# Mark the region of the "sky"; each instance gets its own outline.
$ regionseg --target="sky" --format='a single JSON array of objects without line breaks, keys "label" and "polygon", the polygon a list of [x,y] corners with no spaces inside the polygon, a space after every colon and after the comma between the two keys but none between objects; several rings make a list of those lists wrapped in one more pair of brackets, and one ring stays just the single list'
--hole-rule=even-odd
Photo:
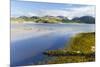
[{"label": "sky", "polygon": [[95,17],[95,5],[84,5],[80,4],[82,5],[78,4],[69,4],[65,3],[67,4],[61,3],[53,3],[39,2],[25,1],[18,1],[12,0],[11,3],[11,17],[27,16],[44,16],[48,15],[53,16],[65,16],[69,18],[70,19],[71,19],[75,17],[87,16],[91,16]]}]

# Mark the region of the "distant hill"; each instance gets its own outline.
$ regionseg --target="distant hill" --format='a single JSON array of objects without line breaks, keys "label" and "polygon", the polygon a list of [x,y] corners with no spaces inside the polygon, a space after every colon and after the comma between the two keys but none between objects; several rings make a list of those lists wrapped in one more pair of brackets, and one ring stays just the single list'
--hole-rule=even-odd
[{"label": "distant hill", "polygon": [[85,23],[94,24],[95,22],[95,18],[91,16],[83,16],[81,17],[76,17],[71,20],[75,21],[79,21],[81,23]]},{"label": "distant hill", "polygon": [[76,17],[71,20],[64,16],[42,16],[44,17],[33,16],[29,17],[25,16],[21,16],[16,18],[11,18],[11,21],[15,22],[13,21],[18,22],[25,22],[23,21],[28,22],[29,21],[39,23],[62,23],[60,22],[65,23],[83,23],[94,24],[95,22],[95,18],[91,16],[88,16]]}]

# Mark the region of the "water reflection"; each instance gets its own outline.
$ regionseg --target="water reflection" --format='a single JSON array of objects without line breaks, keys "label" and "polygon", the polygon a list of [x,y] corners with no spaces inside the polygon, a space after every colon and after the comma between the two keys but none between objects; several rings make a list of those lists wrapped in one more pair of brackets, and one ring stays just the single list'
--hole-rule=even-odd
[{"label": "water reflection", "polygon": [[[64,47],[65,43],[67,43],[69,41],[70,37],[76,33],[81,32],[88,32],[95,31],[94,24],[18,24],[16,25],[17,24],[13,25],[12,24],[11,29],[16,29],[21,27],[22,28],[30,28],[30,27],[34,29],[35,28],[37,28],[41,30],[42,29],[44,29],[52,31],[53,32],[48,33],[44,35],[38,36],[36,36],[38,32],[33,33],[29,33],[25,35],[24,34],[19,37],[13,36],[11,34],[11,65],[23,65],[36,64],[38,61],[43,60],[44,55],[43,57],[42,53],[43,51],[52,49],[56,49]],[[14,35],[14,32],[13,33]]]}]

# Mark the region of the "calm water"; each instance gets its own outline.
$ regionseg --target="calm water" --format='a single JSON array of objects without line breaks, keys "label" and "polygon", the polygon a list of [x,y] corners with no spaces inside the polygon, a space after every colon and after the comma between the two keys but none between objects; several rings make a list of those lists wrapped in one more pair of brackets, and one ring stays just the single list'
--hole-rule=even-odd
[{"label": "calm water", "polygon": [[[56,49],[63,48],[66,43],[68,43],[69,39],[70,41],[70,37],[71,37],[77,33],[82,32],[94,32],[95,30],[95,25],[93,24],[31,24],[33,23],[27,24],[28,23],[24,24],[13,24],[11,25],[11,29],[15,29],[20,27],[27,28],[31,28],[29,27],[33,28],[44,29],[44,30],[53,31],[44,35],[38,36],[34,36],[38,34],[38,32],[34,33],[30,33],[26,35],[23,34],[22,36],[18,37],[15,36],[15,37],[11,35],[11,65],[15,65],[13,66],[20,65],[27,65],[36,64],[40,61],[42,61],[46,58],[45,57],[42,53],[47,50]],[[27,38],[23,38],[25,37],[27,36]],[[31,34],[31,38],[30,36]]]}]

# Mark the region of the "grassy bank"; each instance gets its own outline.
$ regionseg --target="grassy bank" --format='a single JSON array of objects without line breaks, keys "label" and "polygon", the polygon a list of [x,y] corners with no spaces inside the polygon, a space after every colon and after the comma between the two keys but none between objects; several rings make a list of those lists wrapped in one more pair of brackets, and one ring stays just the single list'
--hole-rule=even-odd
[{"label": "grassy bank", "polygon": [[84,62],[88,62],[95,61],[95,33],[93,32],[90,32],[86,33],[80,33],[73,37],[71,39],[68,46],[66,46],[62,49],[56,50],[50,50],[43,53],[45,55],[49,57],[49,58],[53,58],[55,60],[50,60],[46,61],[47,64],[51,64],[64,63],[69,63]]}]

